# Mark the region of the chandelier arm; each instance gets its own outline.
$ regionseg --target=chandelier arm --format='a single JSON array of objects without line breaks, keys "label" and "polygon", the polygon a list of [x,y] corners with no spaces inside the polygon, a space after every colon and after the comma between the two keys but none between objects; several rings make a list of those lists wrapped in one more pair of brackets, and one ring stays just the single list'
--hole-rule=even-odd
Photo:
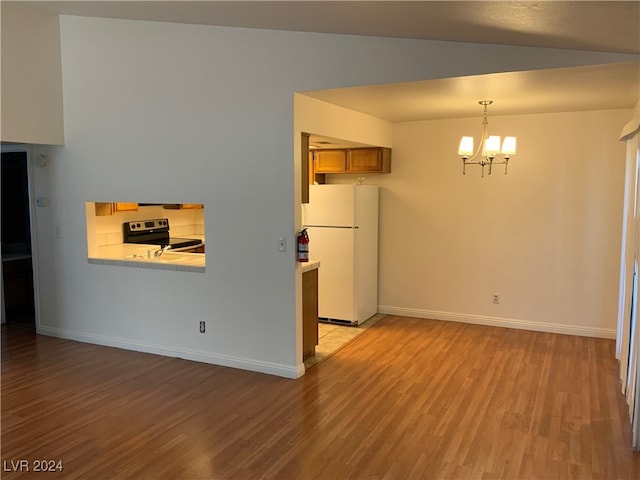
[{"label": "chandelier arm", "polygon": [[482,161],[473,162],[478,156],[482,151],[485,141],[487,137],[488,124],[487,113],[487,107],[485,104],[484,109],[484,114],[482,126],[482,131],[480,141],[476,150],[472,156],[465,162],[470,163],[478,163],[480,164],[484,162]]}]

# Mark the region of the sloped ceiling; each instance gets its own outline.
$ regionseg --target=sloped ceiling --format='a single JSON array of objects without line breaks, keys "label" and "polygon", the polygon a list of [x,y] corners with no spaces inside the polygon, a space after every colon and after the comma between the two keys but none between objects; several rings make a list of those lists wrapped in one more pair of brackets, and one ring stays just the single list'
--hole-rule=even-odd
[{"label": "sloped ceiling", "polygon": [[640,3],[636,1],[186,1],[60,1],[20,2],[65,14],[258,28],[313,32],[486,43],[640,54]]},{"label": "sloped ceiling", "polygon": [[[266,1],[52,1],[19,3],[62,14],[313,32],[438,40],[568,49],[640,55],[640,2],[636,1],[546,1]],[[416,120],[477,116],[481,110],[477,102],[483,99],[495,100],[490,110],[493,114],[536,113],[633,107],[640,96],[640,63],[630,63],[495,74],[387,85],[348,88],[304,93],[317,98],[394,122]]]},{"label": "sloped ceiling", "polygon": [[632,108],[638,100],[640,93],[640,62],[629,62],[616,64],[504,73],[432,80],[417,82],[324,90],[304,93],[312,97],[393,122],[457,118],[482,115],[482,107],[477,103],[481,100],[494,100],[489,109],[490,114],[507,115]]}]

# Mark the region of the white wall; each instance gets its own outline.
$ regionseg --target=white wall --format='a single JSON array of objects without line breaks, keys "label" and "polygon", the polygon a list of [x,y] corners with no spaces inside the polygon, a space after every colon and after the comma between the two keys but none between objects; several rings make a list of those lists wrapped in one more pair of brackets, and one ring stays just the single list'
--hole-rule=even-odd
[{"label": "white wall", "polygon": [[378,146],[391,147],[393,142],[393,124],[375,117],[335,105],[301,94],[296,94],[294,99],[295,119],[295,127],[297,132],[303,132]]},{"label": "white wall", "polygon": [[1,5],[2,22],[0,31],[1,35],[1,90],[2,118],[1,138],[3,142],[50,144],[60,144],[64,143],[59,28],[59,24],[57,15],[18,5],[14,2],[3,1]]},{"label": "white wall", "polygon": [[[461,162],[455,153],[462,134],[479,137],[481,117],[456,120],[395,123],[393,135],[392,174],[372,176],[366,182],[381,185],[379,304],[382,312],[615,338],[625,159],[625,145],[617,140],[619,131],[629,117],[630,110],[489,117],[490,133],[518,136],[518,154],[511,160],[507,177],[499,165],[491,176],[480,177],[480,167],[467,167],[466,177],[461,174]],[[500,293],[500,305],[492,304],[492,293]],[[332,176],[331,181],[346,181]]]},{"label": "white wall", "polygon": [[[490,116],[490,132],[519,135],[519,151],[506,178],[499,166],[493,175],[480,180],[478,167],[469,167],[467,176],[461,176],[461,164],[456,154],[457,144],[462,134],[479,136],[481,115],[471,119],[393,124],[301,95],[296,95],[296,126],[303,124],[309,132],[365,143],[393,147],[392,174],[368,176],[365,182],[381,185],[380,252],[380,308],[382,312],[605,337],[615,337],[617,285],[622,199],[624,187],[624,145],[616,139],[620,128],[628,119],[632,110],[503,117]],[[327,176],[330,183],[354,183],[354,176]],[[500,305],[490,303],[493,292],[501,295]]]},{"label": "white wall", "polygon": [[[626,56],[567,51],[269,31],[75,17],[61,17],[61,38],[65,125],[65,147],[46,149],[52,160],[36,181],[36,193],[50,196],[51,206],[38,210],[38,248],[41,309],[39,332],[184,357],[292,377],[302,375],[300,278],[293,250],[277,253],[277,236],[287,236],[292,247],[299,224],[299,139],[293,122],[294,92],[329,87],[416,80],[456,75],[612,61]],[[169,198],[178,203],[206,204],[207,273],[203,274],[123,268],[88,264],[86,258],[85,202],[100,199],[126,199],[135,198]],[[198,321],[207,320],[207,335],[198,334]],[[511,292],[503,290],[506,302]]]}]

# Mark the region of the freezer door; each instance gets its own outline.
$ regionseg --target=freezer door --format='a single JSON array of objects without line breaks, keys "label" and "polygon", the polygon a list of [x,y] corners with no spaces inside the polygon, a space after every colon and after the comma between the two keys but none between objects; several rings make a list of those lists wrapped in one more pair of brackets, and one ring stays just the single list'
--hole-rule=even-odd
[{"label": "freezer door", "polygon": [[302,204],[302,222],[304,226],[327,226],[352,227],[357,225],[357,212],[356,203],[357,187],[354,185],[310,185],[309,196],[309,204]]},{"label": "freezer door", "polygon": [[357,321],[357,282],[356,273],[357,253],[356,249],[358,229],[312,227],[308,228],[310,257],[320,261],[318,294],[319,312],[319,317],[355,322]]}]

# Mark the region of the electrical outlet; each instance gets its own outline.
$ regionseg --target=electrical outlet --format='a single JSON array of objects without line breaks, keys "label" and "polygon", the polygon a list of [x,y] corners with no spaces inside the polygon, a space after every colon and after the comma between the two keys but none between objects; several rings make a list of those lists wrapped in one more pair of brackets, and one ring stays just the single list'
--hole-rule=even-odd
[{"label": "electrical outlet", "polygon": [[500,295],[498,293],[494,293],[492,299],[493,297],[492,302],[494,304],[499,304],[500,302]]},{"label": "electrical outlet", "polygon": [[199,324],[199,329],[200,333],[205,333],[205,321],[200,321]]}]

